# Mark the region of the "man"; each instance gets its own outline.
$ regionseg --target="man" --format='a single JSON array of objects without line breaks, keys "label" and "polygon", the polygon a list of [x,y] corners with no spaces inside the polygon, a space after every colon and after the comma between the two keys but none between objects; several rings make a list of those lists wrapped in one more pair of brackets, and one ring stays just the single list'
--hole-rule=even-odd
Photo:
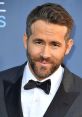
[{"label": "man", "polygon": [[82,117],[82,80],[77,76],[70,72],[63,64],[64,57],[69,53],[73,45],[73,41],[70,37],[70,34],[72,30],[73,24],[73,20],[72,18],[66,10],[61,6],[56,4],[50,3],[46,3],[33,9],[27,18],[26,25],[26,32],[24,35],[24,46],[26,50],[28,61],[23,65],[13,68],[4,71],[0,73],[0,77],[2,84],[1,82],[0,89],[1,93],[0,102],[1,100],[0,107],[0,117]]}]

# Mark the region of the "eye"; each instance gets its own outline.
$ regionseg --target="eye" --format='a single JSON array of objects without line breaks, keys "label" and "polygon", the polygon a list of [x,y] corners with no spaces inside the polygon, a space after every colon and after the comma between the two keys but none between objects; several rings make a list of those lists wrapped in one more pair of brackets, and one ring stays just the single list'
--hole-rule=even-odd
[{"label": "eye", "polygon": [[57,42],[53,42],[52,41],[51,46],[57,48],[55,47],[60,47],[61,45],[61,44]]},{"label": "eye", "polygon": [[35,43],[33,44],[42,45],[43,43],[43,41],[41,39],[37,39],[33,41]]},{"label": "eye", "polygon": [[52,46],[59,46],[59,44],[57,43],[52,43]]},{"label": "eye", "polygon": [[42,42],[40,41],[35,41],[36,44],[42,44]]}]

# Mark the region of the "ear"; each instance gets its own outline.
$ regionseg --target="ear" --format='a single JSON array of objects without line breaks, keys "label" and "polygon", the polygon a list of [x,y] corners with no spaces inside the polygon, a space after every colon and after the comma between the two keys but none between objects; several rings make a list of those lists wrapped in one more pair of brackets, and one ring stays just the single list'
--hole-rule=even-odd
[{"label": "ear", "polygon": [[28,38],[26,33],[25,32],[23,38],[24,48],[27,49],[27,42]]},{"label": "ear", "polygon": [[68,41],[67,39],[66,46],[66,50],[65,55],[68,55],[74,43],[73,39],[69,39]]}]

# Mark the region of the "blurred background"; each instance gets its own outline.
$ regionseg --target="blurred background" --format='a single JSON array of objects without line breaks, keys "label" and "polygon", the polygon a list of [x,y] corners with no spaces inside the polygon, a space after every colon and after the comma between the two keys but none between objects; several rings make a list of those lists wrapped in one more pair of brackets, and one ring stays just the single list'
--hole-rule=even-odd
[{"label": "blurred background", "polygon": [[26,54],[23,45],[23,35],[25,31],[26,27],[26,18],[28,14],[35,6],[40,5],[47,2],[57,3],[61,5],[65,8],[66,8],[69,13],[70,13],[73,18],[75,22],[75,24],[72,35],[71,36],[74,40],[75,45],[74,45],[70,54],[66,57],[64,62],[67,67],[74,73],[82,77],[82,41],[82,5],[82,0],[11,0],[0,0],[0,71],[11,68],[12,67],[17,66],[25,62],[26,60]]}]

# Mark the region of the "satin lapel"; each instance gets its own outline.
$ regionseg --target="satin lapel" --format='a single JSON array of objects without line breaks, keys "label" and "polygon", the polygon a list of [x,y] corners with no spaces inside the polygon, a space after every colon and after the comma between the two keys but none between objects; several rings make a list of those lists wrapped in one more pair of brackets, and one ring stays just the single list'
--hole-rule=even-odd
[{"label": "satin lapel", "polygon": [[64,90],[63,84],[61,84],[58,91],[55,96],[51,103],[44,116],[45,117],[64,117],[67,112],[74,101],[78,95],[78,93],[74,93],[72,92],[66,93]]},{"label": "satin lapel", "polygon": [[[21,102],[21,98],[20,93],[21,95],[20,91],[21,93],[21,77],[16,83],[12,85],[7,82],[4,83],[6,89],[5,92],[6,90],[5,94],[5,98],[6,106],[8,114],[8,117],[23,117],[22,113]],[[8,88],[7,86],[8,84]]]},{"label": "satin lapel", "polygon": [[1,79],[0,81],[0,117],[8,117],[5,104],[4,97],[4,92],[3,83]]},{"label": "satin lapel", "polygon": [[67,113],[69,109],[79,94],[79,92],[75,91],[74,80],[71,72],[66,68],[65,67],[64,72],[63,79],[61,84],[58,90],[51,103],[44,116],[45,117],[65,117],[65,116]]},{"label": "satin lapel", "polygon": [[23,74],[24,68],[26,64],[25,62],[25,64],[19,67],[16,67],[14,70],[10,71],[9,71],[8,75],[10,76],[7,76],[8,80],[4,80],[4,90],[5,100],[8,116],[9,117],[23,117],[21,105],[21,82]]}]

